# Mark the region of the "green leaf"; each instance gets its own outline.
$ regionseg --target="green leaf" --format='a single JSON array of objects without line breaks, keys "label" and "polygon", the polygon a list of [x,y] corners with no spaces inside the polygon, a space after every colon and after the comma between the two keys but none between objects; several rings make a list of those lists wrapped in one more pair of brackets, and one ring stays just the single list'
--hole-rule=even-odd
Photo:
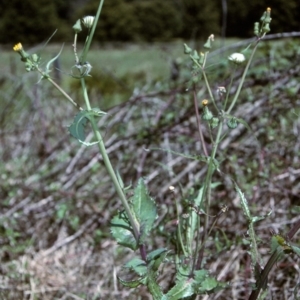
[{"label": "green leaf", "polygon": [[140,225],[140,234],[139,243],[142,244],[144,243],[146,238],[150,232],[157,216],[156,208],[155,204],[153,200],[149,195],[145,185],[143,179],[140,179],[137,186],[134,191],[134,195],[132,199],[133,209],[137,220]]},{"label": "green leaf", "polygon": [[78,113],[75,117],[72,124],[68,128],[71,135],[75,138],[81,143],[87,146],[90,146],[98,143],[97,141],[95,142],[89,143],[85,142],[86,135],[85,132],[85,128],[89,119],[92,123],[93,122],[95,121],[91,118],[95,116],[97,117],[107,114],[98,108],[93,108],[92,110],[86,111],[88,110],[83,110]]},{"label": "green leaf", "polygon": [[211,291],[218,286],[218,282],[215,278],[209,277],[205,279],[202,283],[202,285],[200,289],[198,290],[202,292],[207,292]]},{"label": "green leaf", "polygon": [[165,248],[160,248],[155,250],[154,250],[149,253],[148,252],[147,258],[147,262],[151,262],[151,261],[156,259],[160,257],[161,255],[162,254],[166,252],[168,250]]},{"label": "green leaf", "polygon": [[[185,232],[186,241],[184,242],[186,251],[190,256],[193,250],[194,237],[195,233],[198,229],[198,219],[199,217],[195,211],[191,209],[189,209],[189,219],[186,228],[181,228],[179,229]],[[202,204],[201,201],[203,198],[202,196],[203,192],[203,188],[202,186],[199,190],[198,194],[195,198],[192,203],[197,209],[201,207]],[[178,225],[181,226],[181,224]]]},{"label": "green leaf", "polygon": [[119,282],[124,286],[131,288],[135,288],[139,286],[141,284],[143,284],[144,278],[140,278],[136,280],[128,281],[122,280],[122,279],[118,277]]},{"label": "green leaf", "polygon": [[202,283],[209,274],[207,270],[203,269],[201,270],[199,270],[195,271],[195,284],[197,284],[201,285]]},{"label": "green leaf", "polygon": [[172,289],[166,294],[166,298],[171,300],[175,300],[185,298],[183,297],[188,297],[194,294],[193,284],[194,280],[191,278],[185,278],[185,279],[178,281]]},{"label": "green leaf", "polygon": [[217,291],[225,288],[229,285],[226,283],[217,281],[216,279],[210,276],[209,275],[208,271],[203,269],[204,270],[199,270],[195,272],[195,279],[193,284],[194,286],[195,293],[202,294],[217,292]]},{"label": "green leaf", "polygon": [[115,216],[114,217],[111,222],[111,232],[113,236],[120,245],[127,247],[135,251],[138,247],[137,243],[133,234],[131,226],[130,226],[128,221],[124,217],[120,217],[120,214],[119,214]]},{"label": "green leaf", "polygon": [[44,75],[44,77],[46,76],[46,78],[49,74],[50,70],[50,66],[54,61],[58,59],[63,49],[63,46],[65,45],[62,45],[61,49],[58,54],[47,63],[46,68],[46,72],[45,70],[46,75]]},{"label": "green leaf", "polygon": [[252,218],[249,207],[247,200],[242,192],[239,188],[237,184],[235,183],[237,182],[234,182],[235,188],[239,195],[241,203],[241,205],[245,215],[250,223],[253,223]]},{"label": "green leaf", "polygon": [[147,267],[145,261],[142,260],[138,258],[135,258],[129,261],[129,262],[125,264],[125,268],[129,268],[129,269],[134,271],[137,275],[142,276],[146,275],[147,273]]},{"label": "green leaf", "polygon": [[150,271],[156,272],[161,264],[164,260],[167,254],[167,249],[165,248],[160,248],[150,252],[147,256],[147,262],[151,262],[150,263],[148,267],[152,270]]},{"label": "green leaf", "polygon": [[154,147],[149,149],[150,150],[158,150],[166,152],[173,154],[189,159],[201,161],[206,163],[208,162],[208,158],[206,156],[196,155],[190,155],[178,152],[168,149],[159,148]]},{"label": "green leaf", "polygon": [[268,217],[272,214],[272,212],[271,210],[268,214],[261,216],[256,216],[252,218],[252,221],[253,223],[263,220]]},{"label": "green leaf", "polygon": [[82,142],[85,140],[85,127],[87,123],[88,120],[87,115],[87,111],[85,110],[81,111],[75,116],[73,123],[69,126],[69,131],[71,135],[77,139]]},{"label": "green leaf", "polygon": [[65,215],[68,210],[68,207],[66,203],[62,203],[60,204],[59,204],[57,208],[56,215],[59,220],[62,220],[63,219]]},{"label": "green leaf", "polygon": [[300,258],[300,248],[293,245],[291,245],[291,247],[294,253],[298,255]]}]

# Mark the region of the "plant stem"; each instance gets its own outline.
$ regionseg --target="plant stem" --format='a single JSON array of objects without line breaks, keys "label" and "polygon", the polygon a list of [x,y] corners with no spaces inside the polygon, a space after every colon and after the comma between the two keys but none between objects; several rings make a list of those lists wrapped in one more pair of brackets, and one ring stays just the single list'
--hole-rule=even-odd
[{"label": "plant stem", "polygon": [[87,54],[89,50],[91,43],[92,42],[95,30],[98,23],[98,22],[104,1],[105,0],[100,0],[100,1],[95,18],[93,24],[93,25],[89,34],[89,37],[84,47],[84,49],[82,54],[80,57],[80,63],[82,63],[83,64],[86,60]]},{"label": "plant stem", "polygon": [[207,239],[208,234],[209,218],[209,213],[211,198],[211,183],[212,177],[215,167],[215,158],[220,140],[223,128],[223,122],[222,120],[219,124],[215,143],[210,157],[209,160],[207,173],[203,188],[203,191],[201,203],[206,196],[205,207],[204,229],[203,231],[202,242],[202,244],[199,250],[198,245],[198,239],[196,248],[198,252],[198,257],[196,266],[195,266],[197,270],[201,268],[202,259],[203,259],[204,248],[204,244]]},{"label": "plant stem", "polygon": [[[120,199],[128,217],[133,230],[134,236],[137,241],[139,237],[139,230],[138,225],[134,219],[126,197],[122,188],[118,180],[107,153],[103,139],[95,121],[94,116],[90,116],[91,125],[98,143],[99,150],[101,154],[106,168],[112,181],[118,195],[119,195]],[[91,110],[91,106],[89,100],[85,83],[85,79],[81,77],[82,88],[87,110]]]},{"label": "plant stem", "polygon": [[229,114],[235,105],[239,97],[241,91],[247,74],[253,58],[256,51],[259,43],[261,39],[258,39],[256,42],[256,44],[252,52],[245,68],[241,79],[237,90],[235,94],[234,98],[231,104],[226,113]]},{"label": "plant stem", "polygon": [[[81,111],[82,110],[84,109],[72,99],[60,86],[49,77],[46,79],[57,89],[72,103],[75,107]],[[43,72],[40,73],[43,74]]]},{"label": "plant stem", "polygon": [[206,145],[204,139],[201,127],[201,122],[198,108],[198,104],[196,92],[196,89],[195,85],[193,90],[194,98],[194,104],[196,116],[197,123],[199,136],[200,141],[202,145],[203,151],[206,157],[207,156],[208,158],[208,153]]}]

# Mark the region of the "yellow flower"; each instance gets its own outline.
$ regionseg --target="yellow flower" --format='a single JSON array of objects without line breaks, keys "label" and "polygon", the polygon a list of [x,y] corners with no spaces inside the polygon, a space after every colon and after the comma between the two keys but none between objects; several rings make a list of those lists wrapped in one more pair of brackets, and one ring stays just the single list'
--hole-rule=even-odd
[{"label": "yellow flower", "polygon": [[205,99],[202,101],[202,105],[204,106],[207,106],[209,101]]},{"label": "yellow flower", "polygon": [[19,52],[23,49],[23,47],[21,43],[17,43],[19,44],[16,44],[13,48],[14,51]]},{"label": "yellow flower", "polygon": [[13,48],[14,51],[20,54],[21,58],[21,60],[25,62],[29,59],[30,55],[27,53],[25,51],[21,43],[17,43],[19,44],[16,44]]}]

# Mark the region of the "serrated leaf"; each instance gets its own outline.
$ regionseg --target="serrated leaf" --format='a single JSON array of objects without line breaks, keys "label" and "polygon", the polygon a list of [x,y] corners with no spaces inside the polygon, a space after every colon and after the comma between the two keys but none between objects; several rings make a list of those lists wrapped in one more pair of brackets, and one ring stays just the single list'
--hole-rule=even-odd
[{"label": "serrated leaf", "polygon": [[175,300],[181,299],[185,297],[188,297],[194,294],[193,283],[194,280],[192,278],[188,279],[186,277],[184,280],[178,281],[175,285],[166,295],[166,299]]},{"label": "serrated leaf", "polygon": [[209,276],[209,275],[208,271],[203,269],[204,270],[199,270],[195,272],[194,289],[196,293],[201,294],[216,292],[219,290],[223,289],[228,286],[228,284],[223,282],[220,282],[213,277]]},{"label": "serrated leaf", "polygon": [[146,275],[147,273],[147,267],[146,262],[138,258],[134,258],[125,264],[125,268],[129,268],[129,269],[134,271],[137,275],[142,276]]},{"label": "serrated leaf", "polygon": [[150,262],[155,259],[159,258],[162,254],[166,252],[168,250],[165,248],[160,248],[155,250],[154,250],[149,253],[148,252],[147,258],[147,262]]},{"label": "serrated leaf", "polygon": [[143,179],[140,179],[137,186],[134,191],[134,195],[132,198],[133,209],[137,220],[140,225],[140,233],[139,244],[143,244],[146,238],[150,232],[157,216],[156,208],[155,204],[153,200],[149,195],[145,185]]},{"label": "serrated leaf", "polygon": [[201,270],[199,270],[195,271],[195,284],[197,284],[201,285],[202,283],[208,275],[209,274],[207,270],[203,269]]},{"label": "serrated leaf", "polygon": [[248,220],[248,221],[252,223],[252,218],[249,207],[247,200],[242,192],[239,188],[237,184],[234,181],[235,188],[239,195],[241,203],[242,208],[244,213]]},{"label": "serrated leaf", "polygon": [[111,232],[113,236],[120,245],[127,247],[135,251],[138,247],[136,240],[132,232],[131,226],[129,224],[124,218],[120,218],[120,215],[115,215],[111,222]]},{"label": "serrated leaf", "polygon": [[149,270],[150,268],[152,272],[156,272],[161,264],[164,260],[167,254],[167,249],[165,248],[160,248],[150,252],[147,256],[147,262],[150,262],[148,266]]},{"label": "serrated leaf", "polygon": [[204,292],[208,292],[212,290],[217,287],[218,283],[218,282],[215,278],[209,277],[207,278],[202,282],[201,287],[199,290],[199,291]]}]

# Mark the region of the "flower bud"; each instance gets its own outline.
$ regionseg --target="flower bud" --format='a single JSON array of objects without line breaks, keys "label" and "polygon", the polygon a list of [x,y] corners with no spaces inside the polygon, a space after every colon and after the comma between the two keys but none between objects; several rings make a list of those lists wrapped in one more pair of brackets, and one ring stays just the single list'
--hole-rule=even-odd
[{"label": "flower bud", "polygon": [[211,112],[206,105],[204,108],[204,112],[202,116],[203,118],[203,120],[210,120],[214,117],[213,116]]},{"label": "flower bud", "polygon": [[82,31],[82,29],[80,20],[79,18],[73,26],[73,30],[74,28],[75,33],[78,33]]},{"label": "flower bud", "polygon": [[264,21],[266,23],[270,23],[272,19],[271,16],[271,9],[269,6],[266,11],[266,15]]},{"label": "flower bud", "polygon": [[228,127],[232,129],[236,128],[238,124],[237,125],[237,121],[235,117],[232,117],[232,118],[228,120],[227,125]]},{"label": "flower bud", "polygon": [[264,24],[264,25],[262,29],[262,32],[265,33],[267,33],[271,30],[270,27],[269,23],[268,23]]},{"label": "flower bud", "polygon": [[192,51],[192,49],[184,43],[184,54],[190,54]]},{"label": "flower bud", "polygon": [[203,54],[201,51],[200,56],[198,60],[198,61],[201,66],[204,62],[204,52]]},{"label": "flower bud", "polygon": [[255,36],[259,36],[259,22],[255,22],[254,25],[254,34]]},{"label": "flower bud", "polygon": [[202,100],[202,104],[203,106],[207,106],[209,101],[207,99],[203,99],[205,100]]},{"label": "flower bud", "polygon": [[31,57],[32,62],[35,63],[39,63],[40,61],[40,56],[36,54],[32,54]]},{"label": "flower bud", "polygon": [[209,49],[207,50],[211,49],[212,45],[211,41],[212,43],[214,40],[214,36],[212,33],[208,38],[206,43],[204,44],[204,48]]},{"label": "flower bud", "polygon": [[219,122],[219,118],[215,117],[214,117],[210,120],[210,124],[212,128],[216,128],[218,126]]},{"label": "flower bud", "polygon": [[198,60],[200,58],[196,50],[195,49],[192,55],[192,57],[194,60]]}]

